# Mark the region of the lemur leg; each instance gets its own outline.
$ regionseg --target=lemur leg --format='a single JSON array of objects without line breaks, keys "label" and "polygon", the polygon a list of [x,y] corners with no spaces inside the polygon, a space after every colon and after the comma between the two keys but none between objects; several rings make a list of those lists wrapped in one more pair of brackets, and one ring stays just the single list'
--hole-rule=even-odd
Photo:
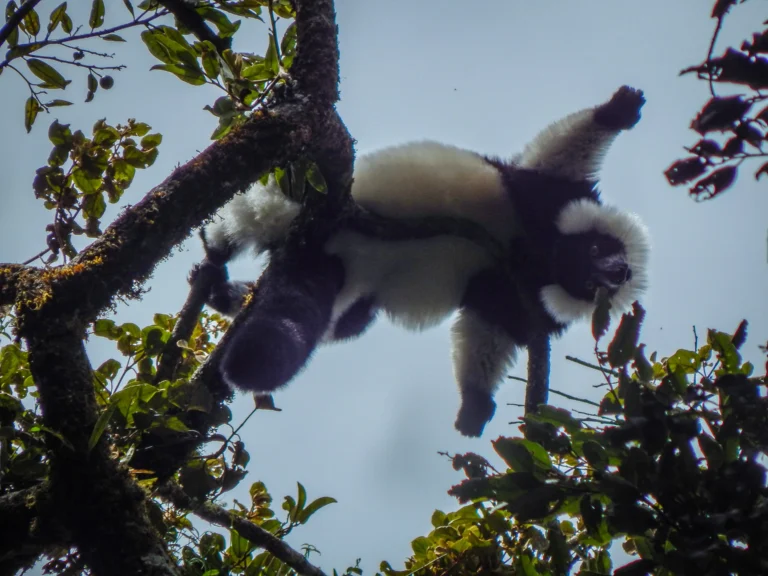
[{"label": "lemur leg", "polygon": [[531,329],[529,315],[525,312],[515,287],[501,271],[486,270],[471,278],[464,295],[460,314],[453,327],[453,349],[454,369],[460,390],[462,402],[455,425],[456,429],[466,436],[480,436],[485,425],[494,416],[495,406],[493,396],[507,369],[514,361],[518,348],[526,344],[527,335]]},{"label": "lemur leg", "polygon": [[493,396],[504,375],[505,370],[514,362],[517,346],[501,328],[488,323],[472,310],[464,307],[452,328],[453,341],[454,372],[460,387],[461,405],[455,424],[456,429],[465,436],[480,436],[487,422],[491,420],[495,412],[496,405]]},{"label": "lemur leg", "polygon": [[238,313],[242,306],[244,298],[249,292],[254,283],[236,281],[232,282],[228,280],[228,272],[225,264],[217,264],[207,257],[192,269],[189,278],[189,283],[194,285],[198,282],[206,282],[210,286],[206,301],[207,305],[222,314],[233,317]]},{"label": "lemur leg", "polygon": [[539,133],[525,149],[518,162],[518,166],[555,176],[562,176],[575,181],[595,180],[603,158],[609,146],[620,131],[632,128],[640,120],[640,111],[645,102],[642,91],[624,86],[615,92],[609,101],[601,105],[574,113],[552,124]]},{"label": "lemur leg", "polygon": [[274,251],[269,264],[256,284],[253,296],[254,301],[244,312],[247,316],[234,325],[220,363],[222,378],[231,386],[255,392],[269,392],[287,383],[301,370],[327,328],[331,318],[333,303],[344,281],[344,271],[340,260],[317,249],[302,247],[283,247]]},{"label": "lemur leg", "polygon": [[378,310],[373,296],[369,295],[356,300],[336,321],[331,334],[328,339],[332,341],[345,340],[357,337],[363,334],[376,318]]}]

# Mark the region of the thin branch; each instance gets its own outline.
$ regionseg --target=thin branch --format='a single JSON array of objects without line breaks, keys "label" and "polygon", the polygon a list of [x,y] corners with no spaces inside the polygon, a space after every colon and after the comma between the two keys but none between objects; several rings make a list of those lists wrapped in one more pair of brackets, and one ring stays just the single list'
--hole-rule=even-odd
[{"label": "thin branch", "polygon": [[273,39],[274,44],[277,58],[282,67],[282,61],[280,49],[280,45],[277,34],[276,25],[276,21],[273,9],[273,0],[269,0],[268,8],[271,24],[271,32]]},{"label": "thin branch", "polygon": [[155,379],[156,384],[164,380],[173,379],[181,356],[181,349],[178,345],[178,341],[186,341],[191,337],[208,296],[213,280],[213,275],[205,273],[211,269],[204,266],[200,270],[192,285],[186,301],[180,312],[172,333],[158,361],[158,367]]},{"label": "thin branch", "polygon": [[[34,51],[53,45],[65,45],[65,43],[86,39],[96,38],[136,26],[145,26],[154,20],[167,15],[168,11],[162,10],[143,20],[139,19],[135,20],[107,29],[103,29],[98,31],[66,37],[54,40],[44,40],[23,44],[18,44],[14,51],[20,55],[27,54],[25,49],[33,46],[37,47]],[[0,63],[0,69],[8,65],[17,56],[10,56]],[[29,2],[21,7],[23,8],[29,4],[38,2]]]},{"label": "thin branch", "polygon": [[160,496],[178,508],[190,511],[199,517],[213,524],[228,529],[234,528],[242,536],[256,546],[266,550],[302,576],[325,576],[324,572],[307,561],[303,554],[293,549],[287,544],[259,526],[219,506],[206,501],[202,502],[190,498],[178,485],[169,482],[157,490]]},{"label": "thin branch", "polygon": [[593,369],[602,373],[606,373],[612,376],[617,377],[620,375],[617,371],[606,369],[598,365],[589,363],[580,359],[570,356],[565,356],[565,359],[583,366]]},{"label": "thin branch", "polygon": [[707,60],[708,79],[711,96],[716,97],[714,86],[714,81],[710,64],[717,39],[721,30],[725,14],[723,14],[717,18],[717,24],[712,36],[708,51]]},{"label": "thin branch", "polygon": [[30,13],[41,0],[29,0],[20,6],[10,17],[4,26],[0,30],[0,47],[6,41],[15,28],[16,29],[26,16],[26,15]]},{"label": "thin branch", "polygon": [[525,413],[534,413],[539,405],[547,404],[549,383],[550,365],[550,338],[546,333],[538,332],[532,336],[528,345],[528,380],[526,388]]},{"label": "thin branch", "polygon": [[88,69],[91,70],[112,70],[119,71],[126,68],[127,66],[123,64],[111,66],[105,66],[86,64],[72,60],[68,60],[53,56],[36,54],[35,58],[43,60],[48,60],[60,63]]},{"label": "thin branch", "polygon": [[566,393],[550,388],[549,391],[554,394],[564,397],[568,399],[595,406],[599,408],[600,404],[587,399],[582,398],[570,395]]}]

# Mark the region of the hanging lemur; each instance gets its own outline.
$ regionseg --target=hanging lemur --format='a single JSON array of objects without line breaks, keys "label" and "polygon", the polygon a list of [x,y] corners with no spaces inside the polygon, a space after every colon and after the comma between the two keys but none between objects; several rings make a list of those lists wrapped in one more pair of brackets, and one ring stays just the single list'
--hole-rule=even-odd
[{"label": "hanging lemur", "polygon": [[[466,436],[479,436],[496,409],[492,396],[520,347],[526,346],[534,330],[559,335],[570,322],[592,314],[597,288],[606,288],[615,311],[625,310],[647,287],[648,232],[637,217],[601,203],[596,178],[604,154],[618,133],[637,124],[645,100],[641,91],[624,86],[605,103],[570,115],[544,129],[517,157],[506,161],[435,142],[417,142],[384,149],[357,159],[351,196],[362,208],[389,219],[414,219],[439,216],[470,219],[502,243],[511,260],[501,268],[482,247],[464,238],[446,235],[423,239],[389,240],[342,228],[312,254],[271,261],[257,283],[247,318],[238,324],[221,356],[220,373],[227,385],[264,394],[287,384],[300,371],[319,342],[349,339],[363,333],[381,310],[402,327],[417,330],[432,326],[458,310],[452,331],[454,366],[462,401],[455,427]],[[301,206],[285,196],[271,176],[266,185],[258,185],[232,199],[202,232],[207,256],[204,264],[219,270],[207,304],[224,314],[236,315],[253,284],[227,281],[226,262],[249,247],[259,253],[279,245]]]}]

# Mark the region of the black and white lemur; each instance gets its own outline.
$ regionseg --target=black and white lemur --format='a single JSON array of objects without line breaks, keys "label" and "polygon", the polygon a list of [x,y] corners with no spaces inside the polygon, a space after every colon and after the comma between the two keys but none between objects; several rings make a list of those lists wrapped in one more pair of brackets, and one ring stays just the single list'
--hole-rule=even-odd
[{"label": "black and white lemur", "polygon": [[[641,91],[624,86],[604,104],[574,113],[544,129],[514,160],[500,160],[436,142],[417,142],[384,149],[356,160],[352,199],[366,210],[395,220],[440,216],[468,219],[481,226],[504,246],[510,258],[504,271],[482,247],[466,239],[447,235],[414,240],[386,240],[343,228],[311,254],[272,261],[256,285],[251,306],[221,354],[220,373],[226,383],[240,389],[266,394],[288,383],[301,369],[319,342],[348,339],[362,334],[381,310],[401,326],[417,330],[432,326],[458,310],[453,329],[453,359],[462,401],[455,427],[466,436],[479,436],[495,411],[493,395],[507,368],[535,330],[559,335],[571,321],[591,315],[598,287],[606,288],[615,312],[627,308],[647,287],[648,232],[636,216],[602,204],[596,187],[598,168],[607,149],[618,133],[637,124],[645,100]],[[279,245],[301,206],[286,197],[271,176],[266,185],[257,185],[230,201],[203,233],[208,263],[220,271],[207,303],[224,314],[236,315],[253,284],[227,281],[225,262],[249,247],[261,252]]]}]

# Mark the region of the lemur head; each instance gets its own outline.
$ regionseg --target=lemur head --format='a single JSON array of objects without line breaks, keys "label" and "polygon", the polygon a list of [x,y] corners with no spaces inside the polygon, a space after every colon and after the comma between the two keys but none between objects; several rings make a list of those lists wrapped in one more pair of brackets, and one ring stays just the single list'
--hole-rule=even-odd
[{"label": "lemur head", "polygon": [[611,300],[613,312],[623,312],[647,287],[647,274],[649,247],[649,236],[645,227],[636,216],[596,202],[590,199],[584,199],[567,204],[558,216],[556,224],[559,233],[552,262],[553,269],[552,273],[553,283],[543,288],[541,297],[545,307],[555,320],[564,324],[589,315],[594,311],[596,291],[601,287],[606,289]]}]

